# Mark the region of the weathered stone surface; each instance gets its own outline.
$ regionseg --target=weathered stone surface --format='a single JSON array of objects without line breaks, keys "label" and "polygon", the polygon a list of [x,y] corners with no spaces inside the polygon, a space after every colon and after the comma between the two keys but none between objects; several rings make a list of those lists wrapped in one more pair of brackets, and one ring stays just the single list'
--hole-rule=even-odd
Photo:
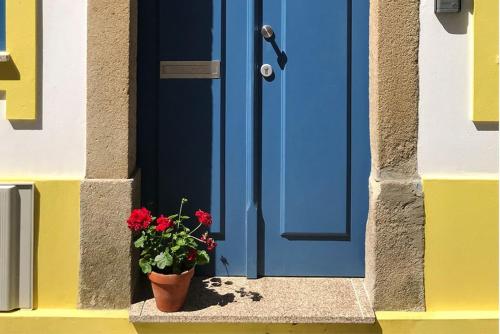
[{"label": "weathered stone surface", "polygon": [[370,182],[371,204],[366,236],[366,277],[365,282],[368,294],[376,310],[397,310],[420,311],[425,310],[424,290],[424,216],[423,197],[420,180],[384,180],[378,181],[372,178]]},{"label": "weathered stone surface", "polygon": [[138,183],[132,179],[118,180],[97,180],[85,179],[81,185],[81,201],[80,208],[81,212],[80,241],[79,305],[80,308],[93,308],[97,309],[110,308],[126,308],[130,305],[131,295],[131,234],[125,222],[131,210],[136,204]]},{"label": "weathered stone surface", "polygon": [[389,1],[371,1],[370,26],[370,115],[372,162],[372,175],[378,179],[385,178],[395,179],[402,178],[414,178],[417,173],[417,151],[419,82],[418,71],[419,25],[419,0]]},{"label": "weathered stone surface", "polygon": [[190,323],[194,322],[209,323],[316,323],[375,323],[375,315],[368,301],[362,278],[310,278],[288,277],[265,277],[257,279],[248,279],[244,277],[215,277],[209,278],[195,277],[192,282],[186,302],[181,312],[165,313],[158,310],[153,297],[132,305],[130,309],[129,317],[132,322],[157,322]]},{"label": "weathered stone surface", "polygon": [[90,179],[107,178],[128,179],[135,169],[136,151],[136,15],[136,0],[88,0],[87,66],[87,158],[86,177]]},{"label": "weathered stone surface", "polygon": [[419,311],[425,309],[423,273],[424,249],[424,213],[421,186],[417,171],[418,113],[419,84],[418,69],[419,25],[419,0],[397,1],[370,1],[370,130],[372,161],[372,168],[370,182],[370,209],[366,237],[366,283],[368,294],[376,310],[410,310]]}]

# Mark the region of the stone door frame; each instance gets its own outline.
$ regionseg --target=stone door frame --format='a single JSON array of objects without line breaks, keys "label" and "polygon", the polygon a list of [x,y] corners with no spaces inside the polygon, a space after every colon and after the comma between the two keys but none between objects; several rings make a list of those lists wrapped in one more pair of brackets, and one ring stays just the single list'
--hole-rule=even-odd
[{"label": "stone door frame", "polygon": [[[369,91],[370,111],[371,166],[369,212],[366,234],[366,256],[365,286],[376,310],[406,310],[421,311],[425,309],[423,272],[424,258],[424,214],[421,181],[417,172],[418,92],[419,0],[395,1],[370,0],[370,87]],[[136,106],[137,0],[88,0],[87,67],[87,159],[85,179],[81,182],[79,304],[80,308],[124,308],[129,307],[134,274],[130,259],[131,236],[124,222],[131,208],[137,205],[140,180],[136,167]],[[108,261],[111,253],[116,261]]]}]

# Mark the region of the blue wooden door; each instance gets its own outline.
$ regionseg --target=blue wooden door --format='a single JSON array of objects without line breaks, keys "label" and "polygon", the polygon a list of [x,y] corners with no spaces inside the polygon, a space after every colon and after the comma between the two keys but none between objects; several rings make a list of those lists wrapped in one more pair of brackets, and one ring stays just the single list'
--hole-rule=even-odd
[{"label": "blue wooden door", "polygon": [[[179,1],[139,1],[138,96],[138,163],[142,171],[142,202],[156,213],[175,211],[180,197],[189,197],[191,211],[201,208],[210,210],[215,218],[212,228],[219,244],[210,267],[200,268],[198,274],[290,276],[362,276],[364,264],[364,233],[368,200],[367,190],[369,169],[367,88],[368,28],[368,1],[294,0],[213,0]],[[220,76],[213,78],[161,78],[161,61],[209,61],[220,60]],[[275,71],[273,76],[264,79],[258,72],[262,63],[269,63]],[[275,37],[267,40],[259,35],[262,24],[272,25]]]},{"label": "blue wooden door", "polygon": [[263,45],[262,62],[271,64],[275,75],[262,81],[262,153],[260,186],[262,190],[263,258],[259,271],[261,275],[336,276],[362,276],[364,271],[364,232],[367,208],[367,181],[369,172],[367,86],[367,63],[368,1],[344,0],[290,0],[284,1],[264,0],[262,10],[262,23],[273,27],[274,36],[267,40],[260,40]]},{"label": "blue wooden door", "polygon": [[[211,229],[217,239],[218,247],[210,265],[197,268],[198,274],[246,275],[245,224],[245,135],[244,130],[245,122],[246,60],[245,56],[246,40],[246,4],[242,1],[206,0],[187,1],[149,0],[139,2],[138,91],[138,114],[139,164],[142,174],[141,201],[156,214],[176,212],[181,197],[186,197],[190,200],[186,205],[187,215],[200,208],[212,213],[214,222]],[[220,77],[211,79],[192,78],[188,79],[175,78],[165,79],[160,77],[162,61],[214,61],[220,61]]]}]

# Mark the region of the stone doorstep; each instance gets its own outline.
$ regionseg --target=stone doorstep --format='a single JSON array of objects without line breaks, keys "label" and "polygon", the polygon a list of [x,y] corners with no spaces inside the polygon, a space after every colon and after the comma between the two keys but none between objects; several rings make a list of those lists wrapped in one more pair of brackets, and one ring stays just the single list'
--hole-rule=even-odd
[{"label": "stone doorstep", "polygon": [[365,291],[362,278],[323,278],[267,277],[253,280],[242,277],[215,277],[209,278],[195,277],[192,282],[185,305],[181,311],[167,314],[156,309],[154,298],[132,304],[129,311],[129,320],[134,323],[298,323],[375,323],[375,315]]}]

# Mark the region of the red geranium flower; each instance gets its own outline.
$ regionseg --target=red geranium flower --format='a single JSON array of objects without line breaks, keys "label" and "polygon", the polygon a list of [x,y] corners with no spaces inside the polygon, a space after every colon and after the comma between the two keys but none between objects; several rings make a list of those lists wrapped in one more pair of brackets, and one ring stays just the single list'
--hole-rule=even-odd
[{"label": "red geranium flower", "polygon": [[127,221],[128,226],[130,230],[136,231],[143,230],[141,229],[146,229],[150,224],[152,219],[150,211],[143,207],[144,208],[138,209],[134,209],[131,214]]},{"label": "red geranium flower", "polygon": [[200,240],[201,240],[206,243],[207,249],[208,251],[212,251],[217,245],[213,238],[209,238],[208,235],[208,233],[204,233],[201,237]]},{"label": "red geranium flower", "polygon": [[199,223],[200,223],[208,227],[209,226],[212,224],[212,218],[210,214],[201,210],[197,210],[195,213],[195,215],[198,219]]},{"label": "red geranium flower", "polygon": [[195,249],[190,248],[188,251],[187,256],[188,257],[186,257],[188,261],[194,261],[196,259],[197,253]]},{"label": "red geranium flower", "polygon": [[208,238],[206,242],[207,248],[208,251],[212,251],[217,245],[217,243],[213,240],[215,239],[209,238]]},{"label": "red geranium flower", "polygon": [[161,215],[157,220],[157,224],[156,228],[155,228],[157,232],[162,232],[169,228],[173,226],[173,222],[172,220]]}]

